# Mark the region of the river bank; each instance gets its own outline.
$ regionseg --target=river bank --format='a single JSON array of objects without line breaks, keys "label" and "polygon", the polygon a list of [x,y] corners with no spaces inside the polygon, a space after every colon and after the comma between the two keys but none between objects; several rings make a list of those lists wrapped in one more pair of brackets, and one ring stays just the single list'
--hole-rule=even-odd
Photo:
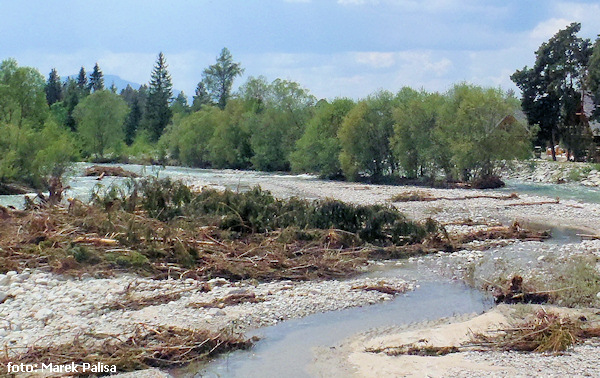
[{"label": "river bank", "polygon": [[501,168],[500,175],[505,179],[515,180],[523,182],[545,183],[556,184],[575,183],[590,187],[596,187],[600,186],[600,164],[579,162],[561,161],[553,161],[545,159],[532,159],[525,161],[513,161],[505,162]]},{"label": "river bank", "polygon": [[[0,345],[11,348],[27,346],[33,343],[52,343],[67,342],[79,332],[90,331],[124,335],[135,324],[140,324],[219,329],[228,328],[239,333],[246,330],[314,313],[389,301],[394,295],[359,288],[381,285],[398,288],[400,292],[419,286],[419,280],[407,277],[388,277],[375,279],[309,281],[305,282],[277,281],[268,283],[252,281],[236,282],[218,279],[207,282],[191,280],[153,280],[132,276],[99,279],[89,276],[74,278],[38,271],[22,271],[0,277],[0,291],[6,295],[0,302]],[[356,204],[387,204],[396,207],[411,219],[420,220],[432,218],[444,225],[450,234],[464,234],[488,229],[517,221],[524,225],[535,224],[577,227],[581,233],[596,234],[600,233],[600,205],[531,195],[491,197],[489,191],[450,189],[430,189],[322,181],[306,176],[261,175],[253,172],[219,171],[216,177],[194,175],[193,170],[181,170],[176,176],[197,187],[207,186],[214,187],[251,186],[257,183],[278,197],[295,196],[312,199],[333,198]],[[599,257],[600,244],[596,241],[576,242],[561,247],[539,242],[519,242],[514,244],[515,252],[502,256],[501,246],[516,242],[500,240],[496,249],[481,250],[490,242],[474,242],[461,251],[414,258],[413,263],[434,268],[449,279],[462,280],[481,272],[480,278],[491,280],[487,267],[497,257],[514,265],[522,275],[539,275],[543,266],[552,267],[576,257]],[[154,298],[160,295],[173,297],[158,304],[148,300],[142,308],[119,308],[118,303],[128,303],[128,299]],[[393,202],[391,197],[418,192],[436,200]],[[224,298],[237,294],[243,303],[224,304]],[[519,250],[532,252],[521,260],[514,257]]]}]

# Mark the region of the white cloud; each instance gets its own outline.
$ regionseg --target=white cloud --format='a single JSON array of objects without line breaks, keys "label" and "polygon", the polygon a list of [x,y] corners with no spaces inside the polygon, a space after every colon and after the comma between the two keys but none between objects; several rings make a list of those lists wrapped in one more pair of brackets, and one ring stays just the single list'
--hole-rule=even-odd
[{"label": "white cloud", "polygon": [[531,39],[539,44],[548,40],[554,35],[561,29],[563,29],[574,21],[572,19],[562,18],[552,18],[539,23],[529,34],[530,39]]},{"label": "white cloud", "polygon": [[385,68],[393,66],[396,62],[395,60],[394,53],[382,52],[359,52],[354,54],[356,62],[360,64],[368,65],[375,68]]}]

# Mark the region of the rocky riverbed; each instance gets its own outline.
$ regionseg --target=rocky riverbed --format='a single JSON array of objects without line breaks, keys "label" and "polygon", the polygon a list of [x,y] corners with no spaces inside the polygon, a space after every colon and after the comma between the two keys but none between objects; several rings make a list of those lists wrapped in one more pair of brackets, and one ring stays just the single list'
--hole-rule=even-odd
[{"label": "rocky riverbed", "polygon": [[524,182],[549,183],[551,184],[576,183],[590,187],[596,187],[600,186],[600,166],[597,164],[574,162],[565,162],[567,161],[556,162],[543,159],[533,159],[528,161],[516,161],[506,162],[501,171],[501,175],[503,178],[516,180]]},{"label": "rocky riverbed", "polygon": [[138,323],[153,327],[162,325],[193,329],[211,329],[217,331],[230,327],[233,332],[243,332],[249,329],[273,324],[287,319],[305,316],[317,312],[323,312],[376,303],[393,299],[394,295],[366,289],[382,285],[396,290],[400,293],[413,289],[415,284],[399,278],[373,279],[366,278],[341,281],[298,282],[280,281],[269,283],[231,282],[224,279],[215,279],[205,282],[190,279],[158,281],[132,276],[104,279],[85,278],[73,279],[37,271],[26,271],[19,273],[12,271],[0,276],[0,298],[4,300],[0,307],[0,348],[15,352],[22,351],[28,346],[67,343],[75,336],[91,331],[115,335],[127,335]]},{"label": "rocky riverbed", "polygon": [[[191,280],[167,280],[157,281],[130,275],[101,279],[89,277],[71,278],[39,271],[21,271],[0,275],[0,349],[5,348],[14,353],[29,345],[67,342],[80,333],[92,331],[126,335],[137,323],[220,330],[227,327],[236,332],[314,313],[370,304],[393,299],[393,295],[361,289],[368,286],[385,285],[402,291],[414,288],[419,283],[404,277],[303,282],[279,281],[267,283],[249,282],[231,282],[221,279],[202,282]],[[577,227],[585,234],[600,234],[600,205],[528,195],[505,199],[489,198],[490,191],[385,186],[323,181],[308,177],[272,177],[259,184],[279,197],[332,198],[360,204],[384,203],[397,207],[410,218],[420,220],[432,218],[445,225],[449,233],[463,234],[517,221],[525,225],[541,223],[545,226],[555,225]],[[482,242],[473,242],[470,248],[450,254],[445,253],[414,259],[414,262],[451,279],[477,278],[490,279],[489,273],[496,264],[517,269],[523,275],[536,274],[577,256],[600,257],[600,241],[575,242],[562,246],[536,242],[517,242],[510,247],[523,251],[523,258],[514,259],[514,251],[504,256],[502,246],[515,241],[499,241],[496,248],[482,250]],[[416,190],[438,200],[426,201],[392,202],[391,197]],[[185,180],[199,187],[214,184],[211,180],[182,175]],[[580,357],[586,360],[590,355],[588,348],[600,353],[600,348],[593,345],[584,348]],[[240,298],[240,303],[228,303],[225,299],[232,296]],[[253,173],[233,172],[240,180]],[[162,295],[162,301],[152,301]]]}]

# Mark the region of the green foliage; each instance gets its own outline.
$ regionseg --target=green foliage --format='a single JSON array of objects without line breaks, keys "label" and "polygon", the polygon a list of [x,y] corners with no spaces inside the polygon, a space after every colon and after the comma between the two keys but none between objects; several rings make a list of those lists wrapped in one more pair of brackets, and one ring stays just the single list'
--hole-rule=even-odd
[{"label": "green foliage", "polygon": [[89,79],[88,90],[92,92],[94,92],[101,91],[105,89],[104,84],[104,79],[103,74],[99,67],[98,63],[96,63],[93,69],[93,71]]},{"label": "green foliage", "polygon": [[409,88],[403,88],[398,95],[400,103],[398,107],[394,109],[394,118],[396,122],[394,129],[394,134],[391,139],[395,157],[403,171],[408,178],[414,178],[424,176],[428,174],[434,175],[437,169],[446,167],[442,146],[436,139],[435,131],[438,124],[440,113],[446,99],[438,93],[431,94],[424,92],[417,92]]},{"label": "green foliage", "polygon": [[385,175],[393,174],[396,169],[395,159],[391,152],[390,138],[393,133],[394,120],[392,115],[394,104],[394,98],[391,93],[382,91],[360,102],[350,111],[342,124],[338,134],[343,147],[340,156],[341,167],[347,178],[355,179],[362,175],[368,176],[375,180],[381,179]]},{"label": "green foliage", "polygon": [[128,111],[127,105],[121,97],[106,90],[102,90],[93,93],[87,97],[77,105],[74,111],[74,117],[77,123],[77,129],[84,142],[85,151],[90,154],[94,154],[98,157],[103,157],[107,149],[118,149],[123,142],[124,137],[123,124]]},{"label": "green foliage", "polygon": [[538,124],[540,128],[539,138],[541,142],[549,140],[552,146],[556,145],[560,136],[569,149],[573,151],[577,159],[581,158],[584,146],[589,138],[584,134],[586,130],[578,113],[581,105],[581,93],[588,62],[591,52],[589,40],[576,37],[581,27],[580,23],[572,23],[566,28],[556,33],[549,41],[542,44],[536,52],[536,60],[532,68],[525,67],[517,71],[510,77],[522,91],[522,106],[530,124]]},{"label": "green foliage", "polygon": [[177,216],[182,215],[184,206],[190,202],[192,198],[192,193],[189,188],[181,182],[168,179],[156,180],[158,179],[148,179],[139,183],[138,188],[140,188],[141,202],[142,207],[147,211],[150,216],[162,220],[167,220],[172,219]]},{"label": "green foliage", "polygon": [[506,98],[504,93],[498,89],[487,89],[465,84],[455,85],[449,94],[437,135],[449,148],[452,163],[455,169],[456,178],[466,180],[472,177],[483,178],[492,176],[496,167],[496,162],[503,159],[507,160],[527,155],[531,145],[529,132],[525,125],[521,124],[513,115],[518,109],[518,104]]},{"label": "green foliage", "polygon": [[39,142],[36,131],[32,128],[26,125],[19,127],[13,124],[0,123],[0,135],[3,135],[0,139],[0,181],[19,181],[31,184],[37,181],[34,174],[35,170],[33,163],[35,156],[35,149]]},{"label": "green foliage", "polygon": [[212,104],[209,93],[207,91],[205,83],[201,81],[197,84],[197,88],[195,90],[195,94],[193,97],[193,101],[191,109],[193,111],[200,111],[203,106]]},{"label": "green foliage", "polygon": [[302,136],[306,124],[310,118],[315,98],[297,83],[289,81],[277,79],[264,88],[260,79],[251,81],[245,89],[254,91],[242,94],[250,101],[249,106],[255,109],[255,113],[250,113],[247,119],[249,131],[251,135],[250,142],[253,153],[251,160],[252,164],[255,169],[271,171],[276,170],[290,170],[290,155],[293,151],[297,140]]},{"label": "green foliage", "polygon": [[[125,89],[121,91],[120,95],[128,105],[130,110],[124,123],[125,141],[126,145],[131,145],[134,141],[144,115],[145,97],[145,93],[134,89],[129,84]],[[149,132],[145,130],[146,135],[149,137]]]},{"label": "green foliage", "polygon": [[600,52],[600,35],[596,40],[593,46],[592,53],[589,60],[588,64],[587,87],[593,95],[594,101],[596,107],[594,111],[594,117],[596,120],[600,120]]},{"label": "green foliage", "polygon": [[24,124],[21,128],[14,125],[0,123],[0,147],[0,182],[16,181],[28,184],[40,189],[46,185],[50,177],[61,177],[68,169],[78,155],[71,133],[52,121],[48,121],[40,131]]},{"label": "green foliage", "polygon": [[88,95],[90,92],[90,87],[88,84],[88,78],[84,67],[82,66],[80,69],[76,83],[77,88],[85,95]]},{"label": "green foliage", "polygon": [[336,99],[331,104],[323,100],[316,104],[314,116],[310,119],[303,135],[296,143],[296,150],[291,154],[290,158],[293,172],[309,172],[318,173],[324,177],[332,177],[339,176],[341,172],[339,157],[342,148],[341,143],[337,136],[340,127],[345,117],[354,106],[354,102],[350,99]]},{"label": "green foliage", "polygon": [[236,193],[229,191],[221,192],[206,189],[193,199],[187,212],[197,216],[220,216],[219,224],[221,228],[239,232],[265,232],[292,227],[303,229],[337,229],[356,234],[363,240],[369,242],[403,244],[421,241],[431,232],[437,232],[437,228],[429,224],[425,226],[409,221],[395,208],[378,205],[362,206],[347,204],[341,201],[331,200],[311,202],[295,198],[284,200],[275,199],[269,192],[264,192],[258,187],[244,193]]},{"label": "green foliage", "polygon": [[247,120],[248,115],[244,111],[244,103],[238,100],[230,100],[223,113],[222,120],[216,126],[209,144],[211,165],[216,168],[230,168],[243,169],[249,167],[252,154],[250,143],[250,132]]},{"label": "green foliage", "polygon": [[[210,66],[203,71],[203,82],[206,89],[212,98],[212,101],[219,106],[219,108],[224,109],[230,96],[230,94],[234,79],[242,74],[244,70],[241,67],[241,63],[237,63],[233,62],[233,58],[230,52],[227,48],[223,48],[215,64]],[[200,92],[200,103],[205,100]]]},{"label": "green foliage", "polygon": [[187,97],[183,91],[178,94],[178,95],[174,100],[171,105],[171,108],[174,114],[187,114],[189,113],[191,109],[188,103]]},{"label": "green foliage", "polygon": [[[227,190],[222,192],[211,189],[203,189],[200,193],[194,194],[181,182],[168,179],[149,178],[137,181],[130,181],[127,188],[111,187],[103,192],[97,191],[93,198],[95,202],[107,209],[119,208],[131,211],[140,206],[152,217],[164,221],[168,221],[181,216],[204,220],[217,225],[222,229],[240,233],[264,233],[280,229],[293,228],[298,230],[321,229],[334,229],[356,234],[364,241],[382,244],[403,244],[419,242],[432,233],[438,233],[438,224],[430,220],[423,225],[407,220],[396,208],[379,205],[359,206],[334,200],[316,201],[312,202],[296,198],[284,200],[277,199],[268,192],[256,187],[247,192],[237,193]],[[307,234],[308,239],[314,237]]]},{"label": "green foliage", "polygon": [[150,142],[150,137],[147,132],[148,131],[143,130],[137,134],[133,142],[126,150],[126,155],[133,158],[137,161],[140,161],[146,163],[152,163],[156,148],[156,145]]},{"label": "green foliage", "polygon": [[175,123],[168,128],[165,134],[161,139],[160,144],[166,147],[172,157],[178,159],[182,163],[189,166],[200,167],[206,167],[210,165],[210,141],[215,131],[216,127],[222,123],[224,119],[224,113],[218,108],[207,107],[202,110],[183,117],[176,119]]},{"label": "green foliage", "polygon": [[36,170],[36,176],[40,178],[46,186],[49,177],[62,177],[68,170],[79,156],[73,136],[69,131],[55,122],[49,121],[45,125],[39,134],[39,143],[36,147],[37,151],[33,162]]},{"label": "green foliage", "polygon": [[29,67],[19,67],[16,60],[12,59],[8,59],[0,62],[0,122],[10,123],[21,126],[25,123],[37,128],[41,127],[47,116],[48,112],[48,107],[46,102],[45,87],[45,79],[36,69]]},{"label": "green foliage", "polygon": [[60,77],[57,72],[57,71],[54,67],[50,73],[46,85],[45,89],[46,95],[46,99],[49,106],[53,104],[62,100],[62,85]]},{"label": "green foliage", "polygon": [[146,105],[144,115],[142,122],[144,128],[150,133],[151,141],[158,141],[166,127],[171,121],[172,115],[172,111],[169,105],[172,95],[172,86],[171,77],[167,70],[167,66],[165,58],[162,52],[160,52],[152,72]]}]

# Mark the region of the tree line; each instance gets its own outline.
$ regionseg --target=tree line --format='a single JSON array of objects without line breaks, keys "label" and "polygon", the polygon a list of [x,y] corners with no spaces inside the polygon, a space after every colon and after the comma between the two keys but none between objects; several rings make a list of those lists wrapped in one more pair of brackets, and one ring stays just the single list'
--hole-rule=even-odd
[{"label": "tree line", "polygon": [[242,66],[225,47],[214,63],[204,70],[190,105],[183,91],[175,98],[165,54],[159,53],[148,83],[136,89],[129,86],[117,94],[116,87],[105,88],[103,74],[97,63],[89,76],[82,66],[77,78],[62,80],[54,68],[46,79],[33,67],[19,67],[14,59],[3,60],[0,68],[0,182],[23,181],[40,188],[52,176],[61,175],[72,160],[127,161],[134,158],[198,167],[249,169],[316,173],[323,177],[383,181],[404,178],[429,181],[442,177],[448,180],[465,181],[493,177],[498,160],[529,156],[533,140],[539,143],[557,143],[559,139],[580,157],[589,145],[589,129],[580,114],[583,92],[600,99],[600,47],[577,37],[579,24],[572,24],[538,49],[535,66],[518,71],[511,77],[523,91],[521,102],[510,92],[460,82],[444,93],[403,88],[396,93],[382,90],[361,99],[337,98],[332,100],[318,99],[298,83],[281,79],[270,81],[264,77],[251,77],[234,92],[233,83],[243,72]]}]

